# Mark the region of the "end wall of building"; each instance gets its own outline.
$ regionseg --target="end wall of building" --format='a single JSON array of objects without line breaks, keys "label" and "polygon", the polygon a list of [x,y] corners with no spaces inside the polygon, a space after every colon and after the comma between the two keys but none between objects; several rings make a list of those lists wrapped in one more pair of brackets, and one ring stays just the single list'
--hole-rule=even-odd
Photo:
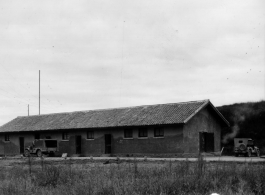
[{"label": "end wall of building", "polygon": [[200,138],[199,133],[213,133],[214,135],[214,152],[219,152],[221,149],[221,132],[223,123],[220,119],[220,118],[210,106],[206,106],[205,108],[200,111],[189,121],[184,126],[184,145],[185,153],[199,153],[200,151]]}]

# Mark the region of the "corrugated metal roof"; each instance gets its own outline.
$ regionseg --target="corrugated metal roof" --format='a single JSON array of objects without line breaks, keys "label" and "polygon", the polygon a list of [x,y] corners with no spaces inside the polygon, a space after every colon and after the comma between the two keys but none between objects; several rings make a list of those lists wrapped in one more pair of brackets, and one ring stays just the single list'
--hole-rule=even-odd
[{"label": "corrugated metal roof", "polygon": [[192,115],[209,103],[209,100],[204,100],[198,101],[176,103],[141,106],[132,107],[108,109],[81,111],[65,113],[48,114],[40,115],[18,117],[11,121],[0,127],[0,132],[9,132],[26,131],[45,130],[68,129],[91,128],[120,127],[133,126],[158,125],[167,124],[180,124],[186,122],[185,120],[189,119]]}]

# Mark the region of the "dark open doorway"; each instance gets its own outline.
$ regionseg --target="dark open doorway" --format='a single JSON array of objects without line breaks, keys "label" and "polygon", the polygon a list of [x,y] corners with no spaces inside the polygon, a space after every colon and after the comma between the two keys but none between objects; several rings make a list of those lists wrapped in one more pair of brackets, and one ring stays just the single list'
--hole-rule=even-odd
[{"label": "dark open doorway", "polygon": [[214,133],[212,133],[200,132],[199,137],[200,135],[200,152],[214,152]]},{"label": "dark open doorway", "polygon": [[111,154],[111,134],[105,134],[105,154]]},{"label": "dark open doorway", "polygon": [[21,154],[25,153],[24,152],[24,137],[19,137],[20,153]]},{"label": "dark open doorway", "polygon": [[35,140],[39,140],[40,138],[40,133],[35,133],[34,138],[35,136]]},{"label": "dark open doorway", "polygon": [[77,135],[76,138],[76,154],[81,154],[81,135]]},{"label": "dark open doorway", "polygon": [[214,133],[206,133],[205,138],[206,142],[205,140],[205,152],[214,152]]}]

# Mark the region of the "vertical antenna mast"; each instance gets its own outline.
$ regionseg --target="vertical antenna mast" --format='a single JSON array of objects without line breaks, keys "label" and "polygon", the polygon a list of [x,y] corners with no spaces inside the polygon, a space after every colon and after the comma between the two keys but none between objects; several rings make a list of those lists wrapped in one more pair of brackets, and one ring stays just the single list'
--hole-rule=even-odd
[{"label": "vertical antenna mast", "polygon": [[40,69],[39,71],[39,116],[40,114]]}]

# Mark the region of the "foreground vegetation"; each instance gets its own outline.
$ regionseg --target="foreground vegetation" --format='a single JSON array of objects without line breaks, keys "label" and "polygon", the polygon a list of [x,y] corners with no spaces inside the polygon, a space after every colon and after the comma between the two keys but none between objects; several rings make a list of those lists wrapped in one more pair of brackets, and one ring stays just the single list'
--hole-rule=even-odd
[{"label": "foreground vegetation", "polygon": [[11,166],[1,167],[0,174],[0,194],[4,195],[17,194],[23,195],[38,194],[38,195],[45,194],[79,195],[88,194],[126,194],[130,195],[137,194],[210,194],[214,192],[220,194],[245,194],[249,195],[254,194],[265,194],[265,169],[263,164],[251,164],[245,163],[241,164],[229,162],[207,163],[201,158],[196,162],[185,161],[181,162],[163,162],[137,162],[136,160],[128,161],[116,161],[111,163],[105,164],[101,162],[90,160],[79,162],[74,162],[70,159],[59,162],[49,162],[45,160],[33,160],[29,158],[18,164]]}]

